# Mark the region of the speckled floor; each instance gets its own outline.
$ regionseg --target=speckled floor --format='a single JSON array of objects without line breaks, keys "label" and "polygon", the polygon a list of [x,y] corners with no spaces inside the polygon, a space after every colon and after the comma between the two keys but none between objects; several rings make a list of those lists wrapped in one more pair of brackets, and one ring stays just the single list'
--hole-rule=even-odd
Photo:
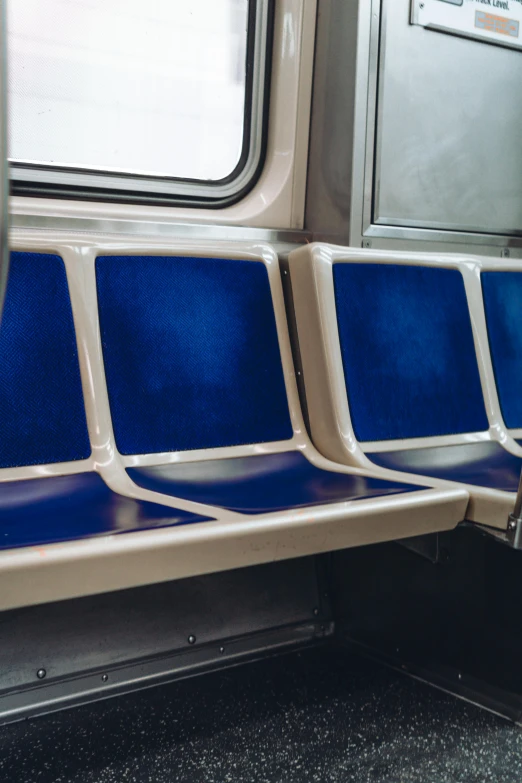
[{"label": "speckled floor", "polygon": [[0,728],[0,782],[5,783],[233,783],[325,783],[483,783],[490,781],[517,783],[522,780],[522,732],[509,723],[394,672],[336,650],[309,650],[153,689],[74,710]]}]

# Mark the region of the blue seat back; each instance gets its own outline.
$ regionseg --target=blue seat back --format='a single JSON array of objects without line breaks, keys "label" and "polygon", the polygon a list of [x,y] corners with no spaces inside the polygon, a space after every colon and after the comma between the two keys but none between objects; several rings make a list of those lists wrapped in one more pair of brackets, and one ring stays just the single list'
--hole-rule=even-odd
[{"label": "blue seat back", "polygon": [[117,447],[122,455],[189,450],[285,440],[293,436],[267,269],[262,262],[211,258],[153,256],[104,256],[95,260],[101,334],[108,392]]},{"label": "blue seat back", "polygon": [[482,288],[491,356],[500,405],[505,424],[510,429],[522,428],[522,272],[512,271],[486,271],[481,274]]},{"label": "blue seat back", "polygon": [[436,436],[487,430],[488,426],[462,273],[455,269],[395,264],[335,263],[333,269],[336,307],[343,366],[352,422],[356,437],[363,442]]},{"label": "blue seat back", "polygon": [[0,328],[0,468],[71,461],[87,458],[91,451],[86,422],[74,326],[64,263],[59,256],[38,253],[14,252],[12,256],[4,310]]}]

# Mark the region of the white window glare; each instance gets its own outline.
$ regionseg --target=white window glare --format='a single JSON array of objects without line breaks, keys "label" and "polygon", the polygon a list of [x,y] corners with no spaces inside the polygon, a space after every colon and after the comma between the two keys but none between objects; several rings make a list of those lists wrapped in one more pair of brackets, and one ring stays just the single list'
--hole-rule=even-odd
[{"label": "white window glare", "polygon": [[213,181],[227,177],[237,166],[243,148],[248,0],[52,0],[9,0],[8,6],[9,156],[12,161],[56,167]]}]

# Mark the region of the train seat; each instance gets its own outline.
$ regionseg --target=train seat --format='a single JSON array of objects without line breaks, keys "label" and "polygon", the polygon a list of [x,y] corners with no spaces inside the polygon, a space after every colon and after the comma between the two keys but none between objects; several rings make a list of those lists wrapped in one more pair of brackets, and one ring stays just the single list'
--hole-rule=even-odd
[{"label": "train seat", "polygon": [[125,251],[103,245],[54,241],[47,252],[28,252],[24,237],[16,241],[0,339],[1,372],[0,531],[0,609],[4,609],[98,593],[453,528],[463,519],[469,496],[464,488],[431,486],[431,482],[412,477],[407,481],[381,475],[377,469],[354,468],[332,463],[315,450],[305,432],[296,385],[277,255],[271,247],[257,244],[244,252],[229,248],[229,256],[217,256],[215,249],[188,253]]},{"label": "train seat", "polygon": [[507,432],[520,446],[522,443],[522,263],[510,260],[509,267],[497,271],[490,266],[481,269],[480,275],[490,354],[498,398],[500,413]]},{"label": "train seat", "polygon": [[430,256],[350,250],[318,244],[291,252],[289,262],[307,405],[313,441],[326,456],[347,464],[379,466],[404,480],[415,475],[464,484],[471,494],[467,518],[474,521],[505,529],[518,484],[522,460],[516,448],[501,444],[501,433],[487,415],[463,273],[466,269],[465,259],[446,256],[440,260]]},{"label": "train seat", "polygon": [[[96,269],[101,339],[115,443],[133,483],[152,492],[209,505],[250,517],[278,513],[283,515],[301,509],[312,519],[316,507],[327,516],[358,514],[357,507],[371,501],[376,512],[387,513],[406,496],[413,497],[434,491],[410,482],[389,481],[366,471],[353,471],[329,462],[316,453],[305,434],[295,387],[277,257],[231,258],[180,256],[97,256]],[[286,344],[286,363],[282,357],[280,341]]]},{"label": "train seat", "polygon": [[201,521],[204,517],[150,502],[130,499],[112,491],[93,469],[89,436],[84,406],[75,332],[64,262],[58,255],[15,251],[11,256],[11,264],[4,311],[0,331],[0,549],[42,545],[95,536],[153,528],[157,526]]}]

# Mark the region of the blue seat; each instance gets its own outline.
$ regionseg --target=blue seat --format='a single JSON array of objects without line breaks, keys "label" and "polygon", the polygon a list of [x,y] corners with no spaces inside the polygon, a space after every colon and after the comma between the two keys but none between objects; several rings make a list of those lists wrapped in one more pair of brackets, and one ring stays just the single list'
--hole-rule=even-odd
[{"label": "blue seat", "polygon": [[520,392],[522,385],[522,271],[481,271],[481,280],[490,351],[500,406],[505,425],[509,429],[522,429],[522,396]]},{"label": "blue seat", "polygon": [[516,491],[520,475],[521,459],[504,449],[499,443],[491,441],[449,446],[433,446],[426,448],[414,448],[392,451],[374,452],[369,455],[375,464],[392,470],[454,481],[465,484],[485,487],[496,490],[510,492]]},{"label": "blue seat", "polygon": [[375,464],[394,470],[511,492],[517,489],[522,461],[495,442],[476,441],[460,445],[399,448],[395,450],[372,451],[371,441],[388,441],[483,432],[488,426],[463,278],[459,269],[399,264],[374,264],[340,263],[333,266],[336,308],[345,382],[354,432],[368,456]]},{"label": "blue seat", "polygon": [[151,467],[129,468],[127,472],[136,484],[147,489],[201,503],[213,505],[246,514],[258,514],[332,503],[349,500],[367,499],[418,490],[417,486],[375,478],[334,472],[320,469],[311,464],[300,452],[291,451],[241,458],[219,459]]},{"label": "blue seat", "polygon": [[291,439],[293,434],[288,407],[267,273],[264,264],[240,260],[149,256],[97,257],[96,264],[100,324],[106,377],[116,444],[120,453],[125,455],[201,449]]},{"label": "blue seat", "polygon": [[345,380],[354,432],[360,442],[406,439],[485,431],[489,426],[484,404],[463,280],[459,270],[439,267],[412,266],[401,264],[337,263],[332,267],[339,334]]},{"label": "blue seat", "polygon": [[[0,331],[0,469],[60,463],[64,463],[63,473],[71,472],[76,461],[88,459],[91,450],[85,414],[75,333],[64,263],[58,255],[16,252],[11,254],[11,264],[4,311]],[[148,502],[135,501],[112,492],[97,473],[84,472],[68,475],[0,482],[0,549],[41,545],[106,534],[200,521],[210,518]]]},{"label": "blue seat", "polygon": [[375,465],[383,478],[412,479],[416,477],[444,486],[441,482],[455,482],[469,491],[470,500],[466,513],[468,519],[505,529],[512,507],[522,464],[515,447],[507,448],[497,439],[488,417],[475,345],[481,335],[473,333],[464,275],[471,275],[468,264],[453,256],[431,262],[424,256],[338,247],[316,243],[289,253],[289,266],[303,374],[312,439],[321,453],[344,464]]},{"label": "blue seat", "polygon": [[59,256],[47,254],[13,252],[11,256],[9,277],[0,331],[0,468],[74,461],[89,458],[91,451],[85,415],[75,333],[64,263]]},{"label": "blue seat", "polygon": [[286,449],[243,457],[217,451],[212,459],[163,465],[127,467],[127,473],[137,486],[167,495],[252,515],[416,491],[422,488],[410,484],[348,474],[315,466],[295,446],[268,273],[264,262],[235,259],[156,256],[101,256],[95,259],[101,334],[107,387],[117,448],[124,455],[139,455],[200,449],[224,449],[240,445],[283,443]]},{"label": "blue seat", "polygon": [[340,343],[347,393],[354,432],[370,459],[381,467],[511,492],[517,489],[522,460],[505,450],[499,443],[479,441],[460,445],[375,451],[366,442],[387,441],[482,432],[489,428],[484,404],[464,283],[460,269],[399,264],[358,264],[334,263],[333,274]]},{"label": "blue seat", "polygon": [[26,546],[37,546],[110,534],[141,531],[161,527],[206,521],[210,518],[150,502],[131,500],[111,491],[97,473],[84,473],[27,480],[4,482],[0,485],[0,549],[9,549]]}]

